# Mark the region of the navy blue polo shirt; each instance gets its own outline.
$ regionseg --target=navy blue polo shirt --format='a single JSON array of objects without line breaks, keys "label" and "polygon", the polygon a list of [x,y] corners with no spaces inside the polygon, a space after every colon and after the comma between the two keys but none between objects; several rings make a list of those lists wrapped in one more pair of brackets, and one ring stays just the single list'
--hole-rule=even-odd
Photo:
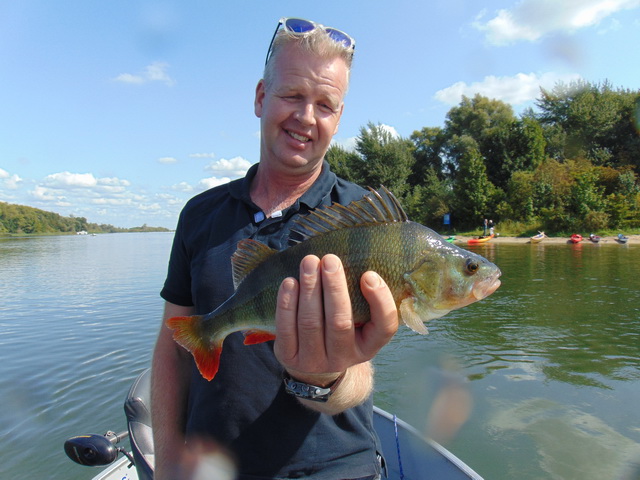
[{"label": "navy blue polo shirt", "polygon": [[[378,440],[373,428],[371,398],[362,405],[335,416],[317,413],[306,408],[283,390],[283,370],[273,354],[273,341],[245,347],[242,333],[231,334],[224,342],[219,372],[211,382],[203,379],[193,361],[187,415],[187,439],[215,440],[231,451],[238,464],[242,479],[300,478],[325,479],[356,479],[377,473],[376,451]],[[321,174],[309,190],[279,216],[266,219],[263,213],[250,199],[250,186],[258,165],[252,166],[245,178],[209,190],[191,199],[184,208],[179,219],[169,263],[168,274],[161,296],[169,302],[184,306],[194,306],[198,314],[208,313],[226,300],[233,292],[231,257],[240,239],[252,238],[279,250],[289,246],[289,233],[294,219],[320,206],[335,203],[347,204],[363,197],[365,189],[336,177],[325,161]]]}]

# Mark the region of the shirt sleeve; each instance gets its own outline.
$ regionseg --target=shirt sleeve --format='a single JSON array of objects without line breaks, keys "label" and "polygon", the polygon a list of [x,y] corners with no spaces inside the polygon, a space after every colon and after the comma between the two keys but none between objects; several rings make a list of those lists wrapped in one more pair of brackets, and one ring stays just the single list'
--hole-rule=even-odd
[{"label": "shirt sleeve", "polygon": [[169,260],[167,276],[163,287],[160,294],[163,299],[171,303],[182,306],[193,306],[194,304],[191,292],[191,278],[190,259],[186,245],[185,245],[183,216],[181,215],[174,238]]}]

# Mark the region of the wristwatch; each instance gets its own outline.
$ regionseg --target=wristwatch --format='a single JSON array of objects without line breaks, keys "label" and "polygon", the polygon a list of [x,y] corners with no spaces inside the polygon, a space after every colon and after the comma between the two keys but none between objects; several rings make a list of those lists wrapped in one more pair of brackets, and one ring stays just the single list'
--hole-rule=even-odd
[{"label": "wristwatch", "polygon": [[336,389],[341,381],[344,377],[346,372],[343,372],[337,379],[328,386],[322,387],[301,382],[292,378],[289,376],[285,376],[284,381],[285,391],[289,394],[297,397],[303,399],[320,402],[327,402],[329,398]]}]

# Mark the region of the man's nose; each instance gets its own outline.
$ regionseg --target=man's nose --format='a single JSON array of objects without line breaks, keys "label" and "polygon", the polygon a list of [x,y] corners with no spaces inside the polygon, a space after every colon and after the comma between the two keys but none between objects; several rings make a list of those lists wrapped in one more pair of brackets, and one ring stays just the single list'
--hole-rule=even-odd
[{"label": "man's nose", "polygon": [[305,103],[300,105],[296,113],[296,119],[301,123],[307,125],[312,125],[315,121],[315,110],[313,104],[309,103]]}]

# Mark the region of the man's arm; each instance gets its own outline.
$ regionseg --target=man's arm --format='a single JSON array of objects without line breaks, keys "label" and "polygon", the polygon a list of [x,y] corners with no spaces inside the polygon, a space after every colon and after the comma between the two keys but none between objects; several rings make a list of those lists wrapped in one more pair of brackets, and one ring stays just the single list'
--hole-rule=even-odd
[{"label": "man's arm", "polygon": [[173,472],[179,464],[184,448],[184,441],[186,406],[190,374],[189,354],[173,340],[171,330],[165,326],[165,321],[174,316],[185,316],[194,314],[193,307],[185,307],[166,302],[164,312],[162,324],[153,355],[152,366],[151,391],[151,409],[155,455],[155,479],[160,480],[174,478]]},{"label": "man's arm", "polygon": [[301,263],[299,283],[290,278],[284,280],[279,293],[276,315],[276,332],[275,353],[279,361],[294,378],[303,382],[320,386],[329,385],[344,372],[344,376],[327,403],[300,400],[308,407],[327,414],[336,414],[361,403],[369,396],[373,387],[373,369],[369,361],[390,341],[398,327],[397,309],[390,290],[380,276],[373,272],[366,272],[361,278],[361,290],[370,307],[371,319],[361,328],[355,329],[344,270],[339,258],[334,255],[327,255],[321,260],[314,256],[305,257]]}]

